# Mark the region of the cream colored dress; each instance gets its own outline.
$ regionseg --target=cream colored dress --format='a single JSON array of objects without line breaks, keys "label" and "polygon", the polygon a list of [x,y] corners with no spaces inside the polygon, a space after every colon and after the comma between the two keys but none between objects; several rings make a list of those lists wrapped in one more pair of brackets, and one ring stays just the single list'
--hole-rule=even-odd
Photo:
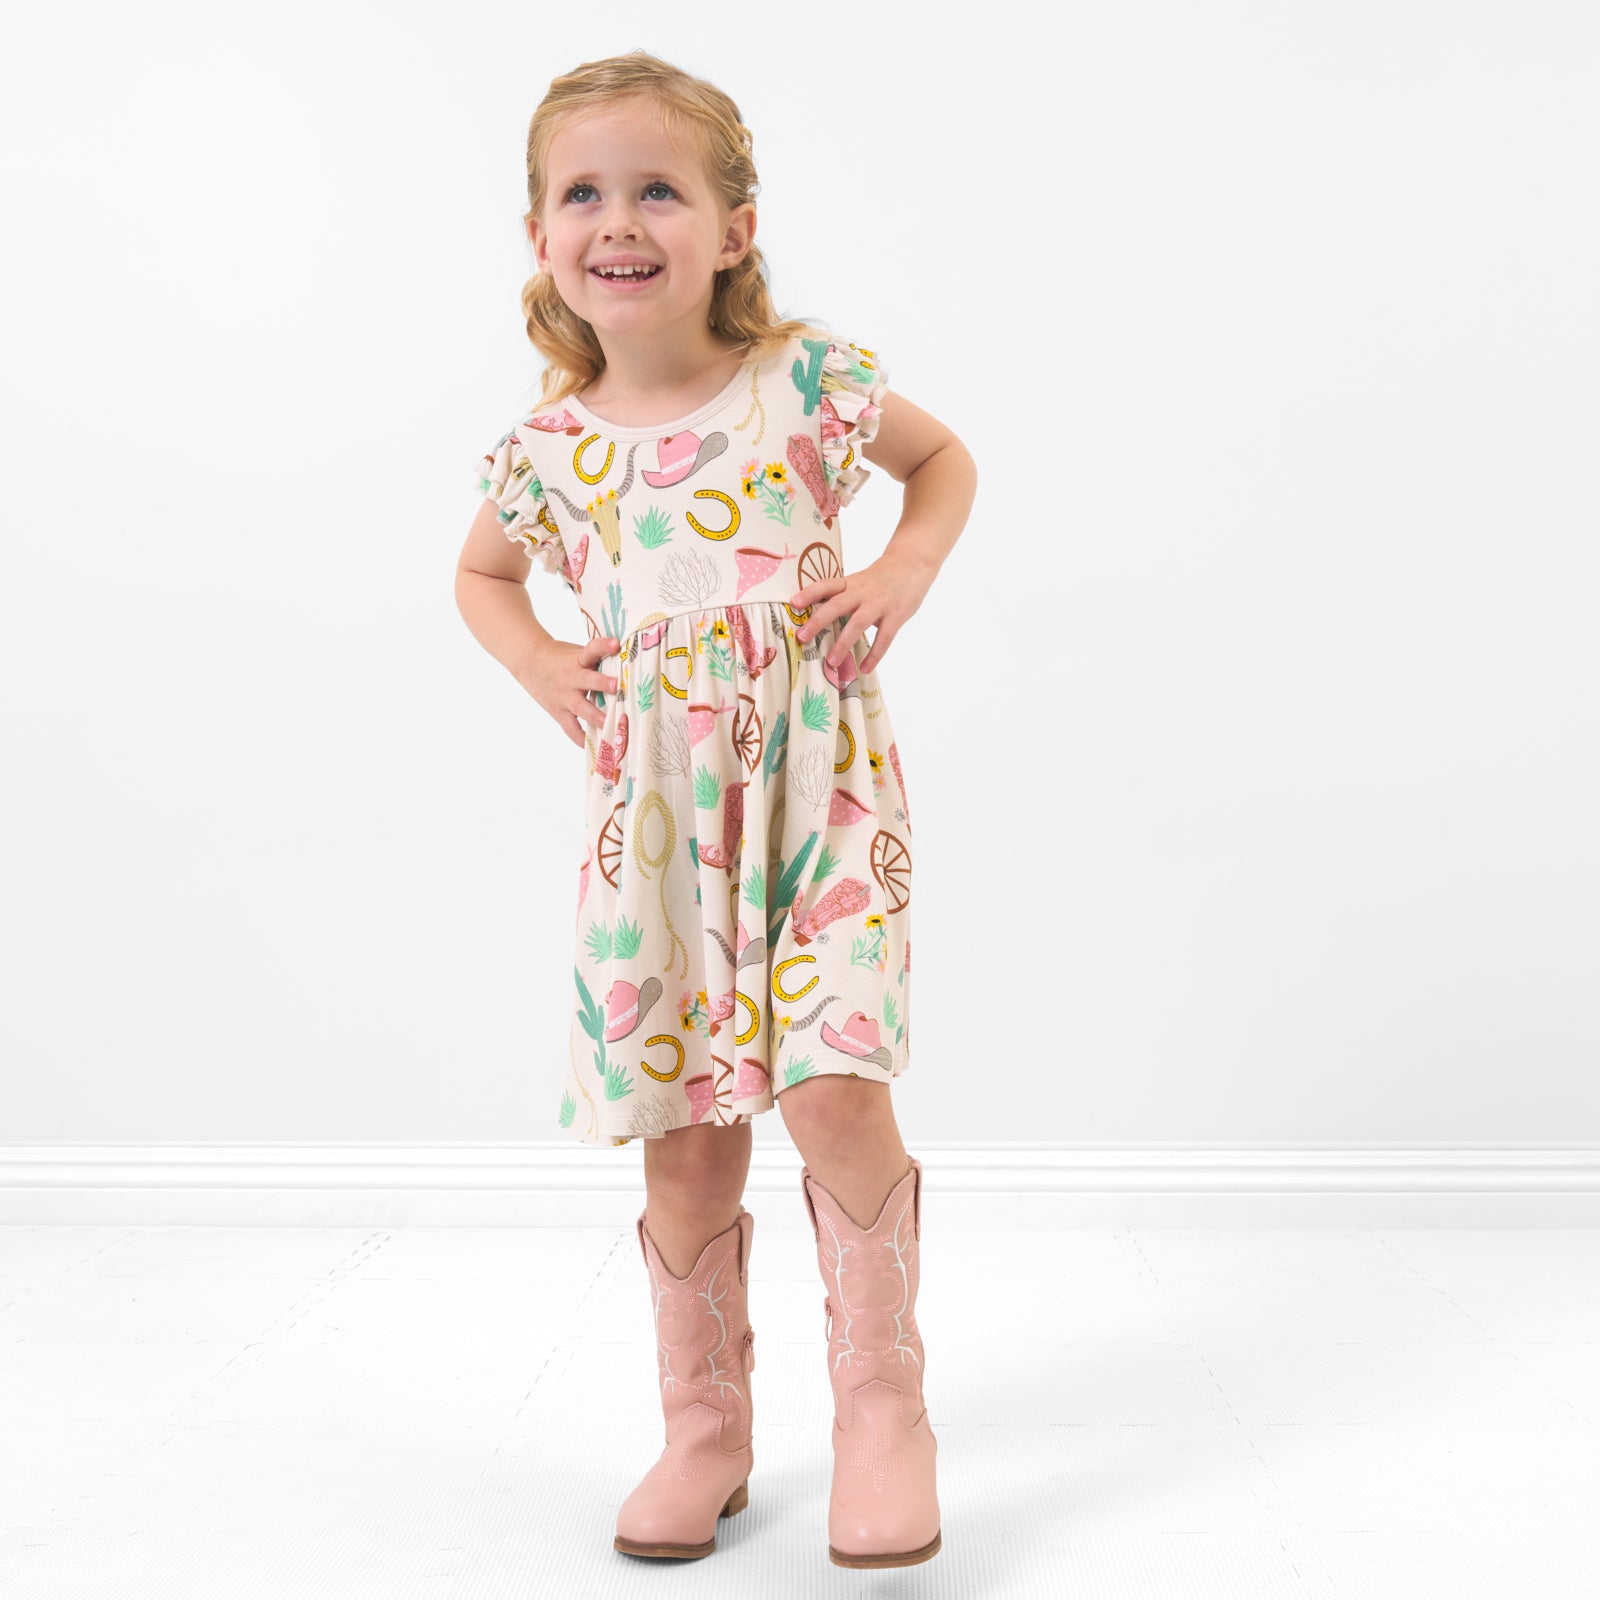
[{"label": "cream colored dress", "polygon": [[611,1147],[695,1123],[736,1124],[773,1107],[775,1094],[808,1076],[833,1073],[891,1080],[909,1067],[911,829],[895,737],[876,672],[860,672],[871,638],[859,638],[837,670],[824,661],[844,619],[801,645],[789,599],[806,583],[845,571],[838,514],[871,475],[859,451],[875,434],[887,375],[875,352],[819,333],[793,338],[777,356],[743,367],[722,393],[691,414],[649,427],[613,427],[570,397],[523,419],[477,464],[476,487],[497,501],[503,530],[575,596],[589,633],[624,641],[600,669],[620,679],[616,696],[594,693],[605,726],[588,725],[583,854],[578,863],[570,1050],[555,1121],[580,1142]]}]

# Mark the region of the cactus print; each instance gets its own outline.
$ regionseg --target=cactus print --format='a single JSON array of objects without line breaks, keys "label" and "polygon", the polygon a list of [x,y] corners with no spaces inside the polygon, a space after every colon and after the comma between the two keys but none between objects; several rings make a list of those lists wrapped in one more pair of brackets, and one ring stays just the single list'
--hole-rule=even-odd
[{"label": "cactus print", "polygon": [[807,333],[761,363],[746,363],[721,394],[689,415],[650,427],[617,427],[590,413],[577,397],[535,409],[476,464],[474,486],[495,501],[502,531],[574,596],[590,637],[616,635],[622,648],[599,668],[620,681],[616,696],[595,692],[605,725],[586,725],[585,829],[577,879],[570,1047],[554,1123],[581,1143],[613,1147],[696,1123],[738,1124],[772,1108],[779,1090],[829,1072],[891,1080],[909,1068],[911,829],[898,749],[877,673],[860,671],[870,641],[859,638],[836,669],[827,663],[839,623],[802,644],[790,598],[800,587],[844,571],[838,515],[871,474],[859,452],[875,435],[888,378],[881,357],[863,346]]}]

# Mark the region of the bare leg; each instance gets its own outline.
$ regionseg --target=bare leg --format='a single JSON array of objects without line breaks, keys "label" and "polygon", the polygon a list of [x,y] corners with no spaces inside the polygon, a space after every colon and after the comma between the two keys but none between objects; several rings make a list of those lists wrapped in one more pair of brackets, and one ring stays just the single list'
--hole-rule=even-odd
[{"label": "bare leg", "polygon": [[731,1226],[738,1216],[750,1164],[753,1142],[753,1126],[746,1122],[732,1125],[701,1124],[675,1129],[662,1137],[645,1139],[646,1227],[668,1271],[680,1278],[689,1275],[707,1242]]},{"label": "bare leg", "polygon": [[789,1132],[816,1182],[829,1191],[856,1225],[868,1228],[875,1222],[889,1193],[911,1168],[894,1116],[889,1084],[835,1073],[802,1079],[777,1096]]}]

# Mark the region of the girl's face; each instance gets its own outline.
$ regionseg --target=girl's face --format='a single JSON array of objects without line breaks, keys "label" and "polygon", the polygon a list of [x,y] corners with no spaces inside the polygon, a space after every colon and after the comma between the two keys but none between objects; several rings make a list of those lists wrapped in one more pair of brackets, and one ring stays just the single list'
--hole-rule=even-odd
[{"label": "girl's face", "polygon": [[[746,202],[728,214],[709,183],[698,154],[669,142],[651,105],[637,100],[563,124],[553,136],[548,153],[548,186],[541,217],[528,221],[539,269],[550,273],[565,304],[593,327],[603,342],[686,331],[695,342],[707,324],[714,272],[738,261],[748,248],[755,227],[755,206]],[[621,279],[601,277],[596,268],[613,263],[643,264],[645,271]]]}]

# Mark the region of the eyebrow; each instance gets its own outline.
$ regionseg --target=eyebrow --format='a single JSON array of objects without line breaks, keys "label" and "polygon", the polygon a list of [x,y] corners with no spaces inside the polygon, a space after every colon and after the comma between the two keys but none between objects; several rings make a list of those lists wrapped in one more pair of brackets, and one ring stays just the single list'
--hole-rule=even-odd
[{"label": "eyebrow", "polygon": [[[640,177],[641,181],[650,182],[661,181],[684,186],[685,180],[671,169],[665,168],[641,169]],[[600,175],[592,169],[587,169],[558,180],[561,187],[569,187],[582,182],[592,182]]]}]

